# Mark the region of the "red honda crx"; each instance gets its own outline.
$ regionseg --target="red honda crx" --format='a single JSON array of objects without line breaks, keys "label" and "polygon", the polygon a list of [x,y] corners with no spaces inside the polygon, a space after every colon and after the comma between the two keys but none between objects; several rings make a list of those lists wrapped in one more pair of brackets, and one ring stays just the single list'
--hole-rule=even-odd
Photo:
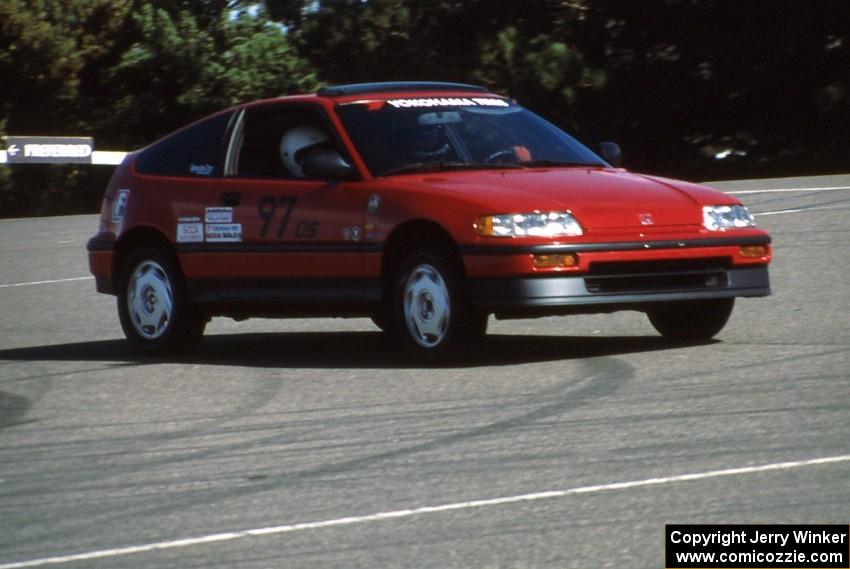
[{"label": "red honda crx", "polygon": [[726,324],[736,298],[769,295],[770,238],[736,198],[704,186],[633,173],[617,167],[619,148],[604,142],[601,157],[558,128],[514,102],[480,87],[453,83],[396,82],[344,85],[325,88],[314,94],[264,100],[233,107],[188,126],[126,157],[111,179],[104,198],[98,233],[88,243],[90,266],[100,292],[116,295],[121,325],[131,345],[146,353],[185,348],[197,342],[211,316],[369,316],[418,358],[435,359],[457,353],[485,334],[489,314],[504,318],[636,310],[644,312],[663,337],[694,342],[711,338]]}]

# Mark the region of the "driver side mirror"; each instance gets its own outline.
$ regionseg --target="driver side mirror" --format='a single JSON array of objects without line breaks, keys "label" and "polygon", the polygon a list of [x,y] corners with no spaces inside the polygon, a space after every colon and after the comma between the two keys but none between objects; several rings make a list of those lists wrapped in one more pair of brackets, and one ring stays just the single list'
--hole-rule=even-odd
[{"label": "driver side mirror", "polygon": [[303,170],[306,175],[312,177],[339,180],[348,180],[356,177],[357,172],[355,168],[347,162],[337,150],[329,149],[314,149],[307,152],[301,165]]},{"label": "driver side mirror", "polygon": [[620,167],[622,164],[622,153],[618,144],[613,142],[600,142],[598,146],[603,159],[614,167]]}]

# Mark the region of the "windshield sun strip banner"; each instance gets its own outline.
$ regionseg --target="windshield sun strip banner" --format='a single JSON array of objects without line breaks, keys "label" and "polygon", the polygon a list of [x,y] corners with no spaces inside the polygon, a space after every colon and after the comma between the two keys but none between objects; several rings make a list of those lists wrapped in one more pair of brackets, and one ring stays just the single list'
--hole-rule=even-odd
[{"label": "windshield sun strip banner", "polygon": [[424,108],[467,107],[502,108],[512,107],[512,101],[502,98],[492,97],[417,97],[385,99],[362,99],[341,103],[340,106],[359,105],[365,105],[370,108],[382,108],[387,107],[395,109]]},{"label": "windshield sun strip banner", "polygon": [[428,97],[426,98],[408,98],[388,99],[385,103],[394,108],[419,108],[442,107],[509,107],[510,103],[502,98],[492,97]]}]

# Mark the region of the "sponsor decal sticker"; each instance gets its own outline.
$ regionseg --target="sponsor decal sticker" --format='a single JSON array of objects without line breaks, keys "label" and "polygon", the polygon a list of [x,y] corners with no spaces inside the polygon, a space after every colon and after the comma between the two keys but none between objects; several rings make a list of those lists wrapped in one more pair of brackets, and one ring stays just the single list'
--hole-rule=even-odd
[{"label": "sponsor decal sticker", "polygon": [[510,103],[504,99],[493,97],[434,97],[430,98],[388,99],[386,103],[395,108],[417,108],[440,107],[509,107]]},{"label": "sponsor decal sticker", "polygon": [[192,174],[203,176],[209,176],[213,174],[214,170],[214,166],[209,164],[191,164],[189,169]]},{"label": "sponsor decal sticker", "polygon": [[199,216],[190,216],[188,217],[182,217],[178,218],[176,241],[179,243],[195,243],[204,241],[204,225]]},{"label": "sponsor decal sticker", "polygon": [[207,207],[205,210],[205,223],[232,223],[233,219],[233,207]]},{"label": "sponsor decal sticker", "polygon": [[125,215],[126,209],[130,194],[130,189],[122,189],[116,194],[112,209],[111,220],[113,224],[122,224]]},{"label": "sponsor decal sticker", "polygon": [[382,199],[380,195],[376,193],[371,195],[368,199],[367,204],[367,212],[370,214],[375,214],[380,207]]},{"label": "sponsor decal sticker", "polygon": [[242,242],[242,225],[229,223],[207,223],[205,229],[206,242]]},{"label": "sponsor decal sticker", "polygon": [[372,240],[376,238],[375,227],[375,223],[367,222],[364,227],[365,231],[365,240]]}]

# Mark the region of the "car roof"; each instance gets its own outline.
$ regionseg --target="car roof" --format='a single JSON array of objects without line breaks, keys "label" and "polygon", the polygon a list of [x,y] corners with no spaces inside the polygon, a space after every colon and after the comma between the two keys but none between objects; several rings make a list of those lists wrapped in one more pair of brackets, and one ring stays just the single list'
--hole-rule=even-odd
[{"label": "car roof", "polygon": [[251,101],[237,107],[249,107],[284,101],[295,103],[305,102],[319,102],[332,105],[344,104],[362,100],[365,96],[369,99],[379,100],[397,97],[461,97],[480,96],[505,98],[482,86],[463,83],[427,81],[398,81],[394,82],[375,82],[343,84],[324,87],[313,93],[291,95]]},{"label": "car roof", "polygon": [[379,82],[344,84],[324,87],[317,92],[318,97],[336,97],[348,95],[355,95],[385,93],[435,91],[467,92],[472,93],[491,93],[486,87],[471,84],[448,82],[433,82],[400,81],[396,82]]}]

